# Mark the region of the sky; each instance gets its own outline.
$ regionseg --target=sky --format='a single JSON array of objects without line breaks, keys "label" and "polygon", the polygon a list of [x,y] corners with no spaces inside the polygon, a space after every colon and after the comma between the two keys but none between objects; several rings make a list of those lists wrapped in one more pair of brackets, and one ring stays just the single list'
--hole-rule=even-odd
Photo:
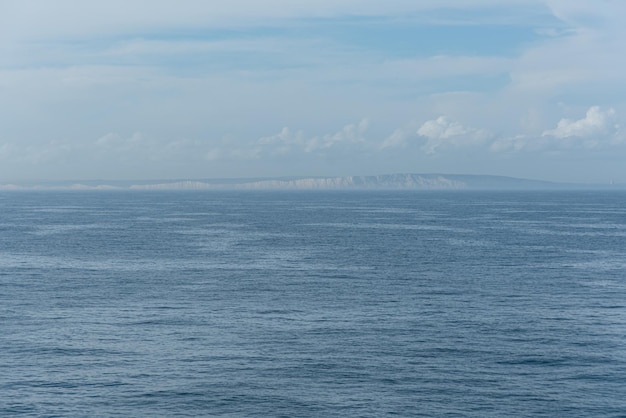
[{"label": "sky", "polygon": [[626,183],[626,0],[236,0],[224,1],[202,0],[0,0],[0,181],[47,179],[52,180],[225,178],[370,175],[396,173],[486,174],[571,182]]}]

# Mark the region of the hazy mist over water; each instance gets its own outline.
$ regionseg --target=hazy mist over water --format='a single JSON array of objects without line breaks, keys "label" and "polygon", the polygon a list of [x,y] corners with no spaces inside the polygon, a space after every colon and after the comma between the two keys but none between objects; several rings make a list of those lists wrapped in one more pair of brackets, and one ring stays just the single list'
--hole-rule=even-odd
[{"label": "hazy mist over water", "polygon": [[40,192],[0,193],[0,416],[470,416],[622,416],[626,406],[626,192],[340,192]]}]

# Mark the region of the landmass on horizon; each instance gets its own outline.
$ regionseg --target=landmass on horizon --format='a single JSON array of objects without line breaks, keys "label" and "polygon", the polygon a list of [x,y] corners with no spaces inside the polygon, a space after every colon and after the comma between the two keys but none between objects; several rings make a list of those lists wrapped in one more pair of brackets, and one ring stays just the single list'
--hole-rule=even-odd
[{"label": "landmass on horizon", "polygon": [[547,190],[593,188],[605,188],[623,189],[626,185],[564,183],[491,175],[398,173],[392,174],[365,176],[315,177],[294,177],[209,179],[118,181],[93,180],[87,181],[35,181],[0,184],[0,190],[169,190]]}]

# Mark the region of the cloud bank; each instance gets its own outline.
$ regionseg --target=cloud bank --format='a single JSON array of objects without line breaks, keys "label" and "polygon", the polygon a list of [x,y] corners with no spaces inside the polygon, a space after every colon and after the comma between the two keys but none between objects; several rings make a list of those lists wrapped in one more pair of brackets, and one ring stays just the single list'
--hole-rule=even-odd
[{"label": "cloud bank", "polygon": [[9,0],[0,3],[0,179],[41,178],[139,178],[289,175],[339,175],[426,171],[500,174],[559,180],[626,179],[626,170],[621,162],[626,154],[622,120],[626,111],[626,57],[619,53],[626,39],[626,5],[616,1],[511,0],[505,7],[497,0],[394,1],[383,3],[374,0],[234,2],[187,0],[81,2],[74,0]]}]

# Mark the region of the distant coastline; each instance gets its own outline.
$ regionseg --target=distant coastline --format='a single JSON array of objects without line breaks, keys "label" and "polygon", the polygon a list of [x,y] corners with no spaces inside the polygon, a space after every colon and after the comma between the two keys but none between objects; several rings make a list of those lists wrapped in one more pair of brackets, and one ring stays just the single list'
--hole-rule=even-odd
[{"label": "distant coastline", "polygon": [[570,189],[626,189],[626,185],[604,184],[584,184],[562,183],[492,175],[432,174],[404,173],[367,176],[319,177],[262,178],[240,179],[209,179],[118,181],[93,180],[89,181],[35,181],[0,184],[0,191],[39,190],[92,190],[96,191],[123,190],[547,190]]}]

